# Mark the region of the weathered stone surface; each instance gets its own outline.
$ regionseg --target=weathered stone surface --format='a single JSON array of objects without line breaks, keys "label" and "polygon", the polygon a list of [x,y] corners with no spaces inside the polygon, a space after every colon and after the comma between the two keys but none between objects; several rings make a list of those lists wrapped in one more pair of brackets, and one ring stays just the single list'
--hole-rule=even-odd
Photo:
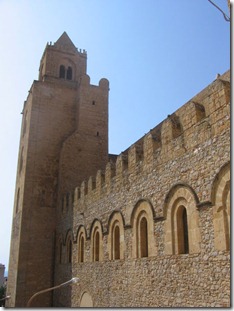
[{"label": "weathered stone surface", "polygon": [[[75,276],[80,278],[80,284],[62,288],[51,295],[43,295],[35,299],[33,306],[77,307],[82,306],[107,307],[229,307],[230,301],[230,72],[221,76],[125,151],[118,156],[108,155],[108,98],[109,84],[106,79],[101,79],[98,86],[90,85],[90,77],[86,73],[86,53],[77,50],[67,35],[63,34],[54,45],[47,45],[40,67],[39,80],[34,82],[24,106],[16,186],[9,273],[7,294],[11,296],[7,306],[23,307],[32,294],[40,290],[63,282]],[[64,70],[69,74],[72,67],[72,80],[60,76]]]}]

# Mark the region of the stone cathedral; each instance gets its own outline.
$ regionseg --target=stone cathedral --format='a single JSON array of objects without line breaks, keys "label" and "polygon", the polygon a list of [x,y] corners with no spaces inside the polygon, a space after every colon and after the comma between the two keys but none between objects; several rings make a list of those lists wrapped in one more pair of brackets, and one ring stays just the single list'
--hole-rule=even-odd
[{"label": "stone cathedral", "polygon": [[10,297],[6,303],[6,307],[25,307],[31,296],[39,291],[53,287],[75,277],[79,277],[79,282],[37,296],[32,302],[33,307],[230,307],[230,71],[222,74],[203,90],[120,154],[108,154],[108,105],[109,83],[107,79],[101,79],[97,85],[92,85],[86,72],[87,54],[85,50],[78,50],[65,32],[56,42],[47,44],[40,63],[38,80],[33,81],[23,108],[15,196],[7,293]]}]

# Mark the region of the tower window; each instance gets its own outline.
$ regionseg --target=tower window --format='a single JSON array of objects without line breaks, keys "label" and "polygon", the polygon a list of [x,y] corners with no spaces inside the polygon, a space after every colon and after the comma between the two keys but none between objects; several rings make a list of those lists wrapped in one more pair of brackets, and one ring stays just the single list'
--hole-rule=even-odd
[{"label": "tower window", "polygon": [[72,68],[69,66],[67,70],[67,80],[72,80]]},{"label": "tower window", "polygon": [[59,78],[65,78],[65,66],[63,65],[60,66],[59,74]]}]

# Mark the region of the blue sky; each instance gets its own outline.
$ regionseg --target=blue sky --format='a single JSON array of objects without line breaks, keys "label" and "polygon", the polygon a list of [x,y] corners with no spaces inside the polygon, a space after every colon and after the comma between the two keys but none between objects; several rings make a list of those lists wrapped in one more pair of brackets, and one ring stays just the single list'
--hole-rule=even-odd
[{"label": "blue sky", "polygon": [[[230,66],[230,23],[226,22],[220,12],[207,0],[49,0],[0,0],[0,58],[1,68],[0,83],[1,105],[1,127],[0,142],[2,147],[0,166],[1,177],[0,182],[1,203],[0,208],[0,232],[1,236],[0,253],[0,262],[8,266],[12,216],[21,119],[21,113],[23,104],[33,80],[37,80],[40,60],[47,42],[55,42],[65,30],[77,48],[86,49],[88,56],[88,64],[87,73],[91,76],[91,84],[97,84],[100,79],[104,77],[110,81],[109,108],[109,152],[119,154],[185,103],[214,80],[217,73],[223,74]],[[221,8],[229,15],[227,0],[212,0]]]}]

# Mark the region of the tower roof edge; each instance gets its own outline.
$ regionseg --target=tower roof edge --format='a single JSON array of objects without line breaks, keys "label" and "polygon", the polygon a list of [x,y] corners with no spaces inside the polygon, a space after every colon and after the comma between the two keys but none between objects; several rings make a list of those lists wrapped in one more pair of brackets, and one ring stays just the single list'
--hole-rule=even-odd
[{"label": "tower roof edge", "polygon": [[77,49],[72,41],[66,32],[65,30],[63,33],[54,44],[54,47],[61,48],[65,48],[66,50],[70,49],[68,50],[73,50],[77,51]]}]

